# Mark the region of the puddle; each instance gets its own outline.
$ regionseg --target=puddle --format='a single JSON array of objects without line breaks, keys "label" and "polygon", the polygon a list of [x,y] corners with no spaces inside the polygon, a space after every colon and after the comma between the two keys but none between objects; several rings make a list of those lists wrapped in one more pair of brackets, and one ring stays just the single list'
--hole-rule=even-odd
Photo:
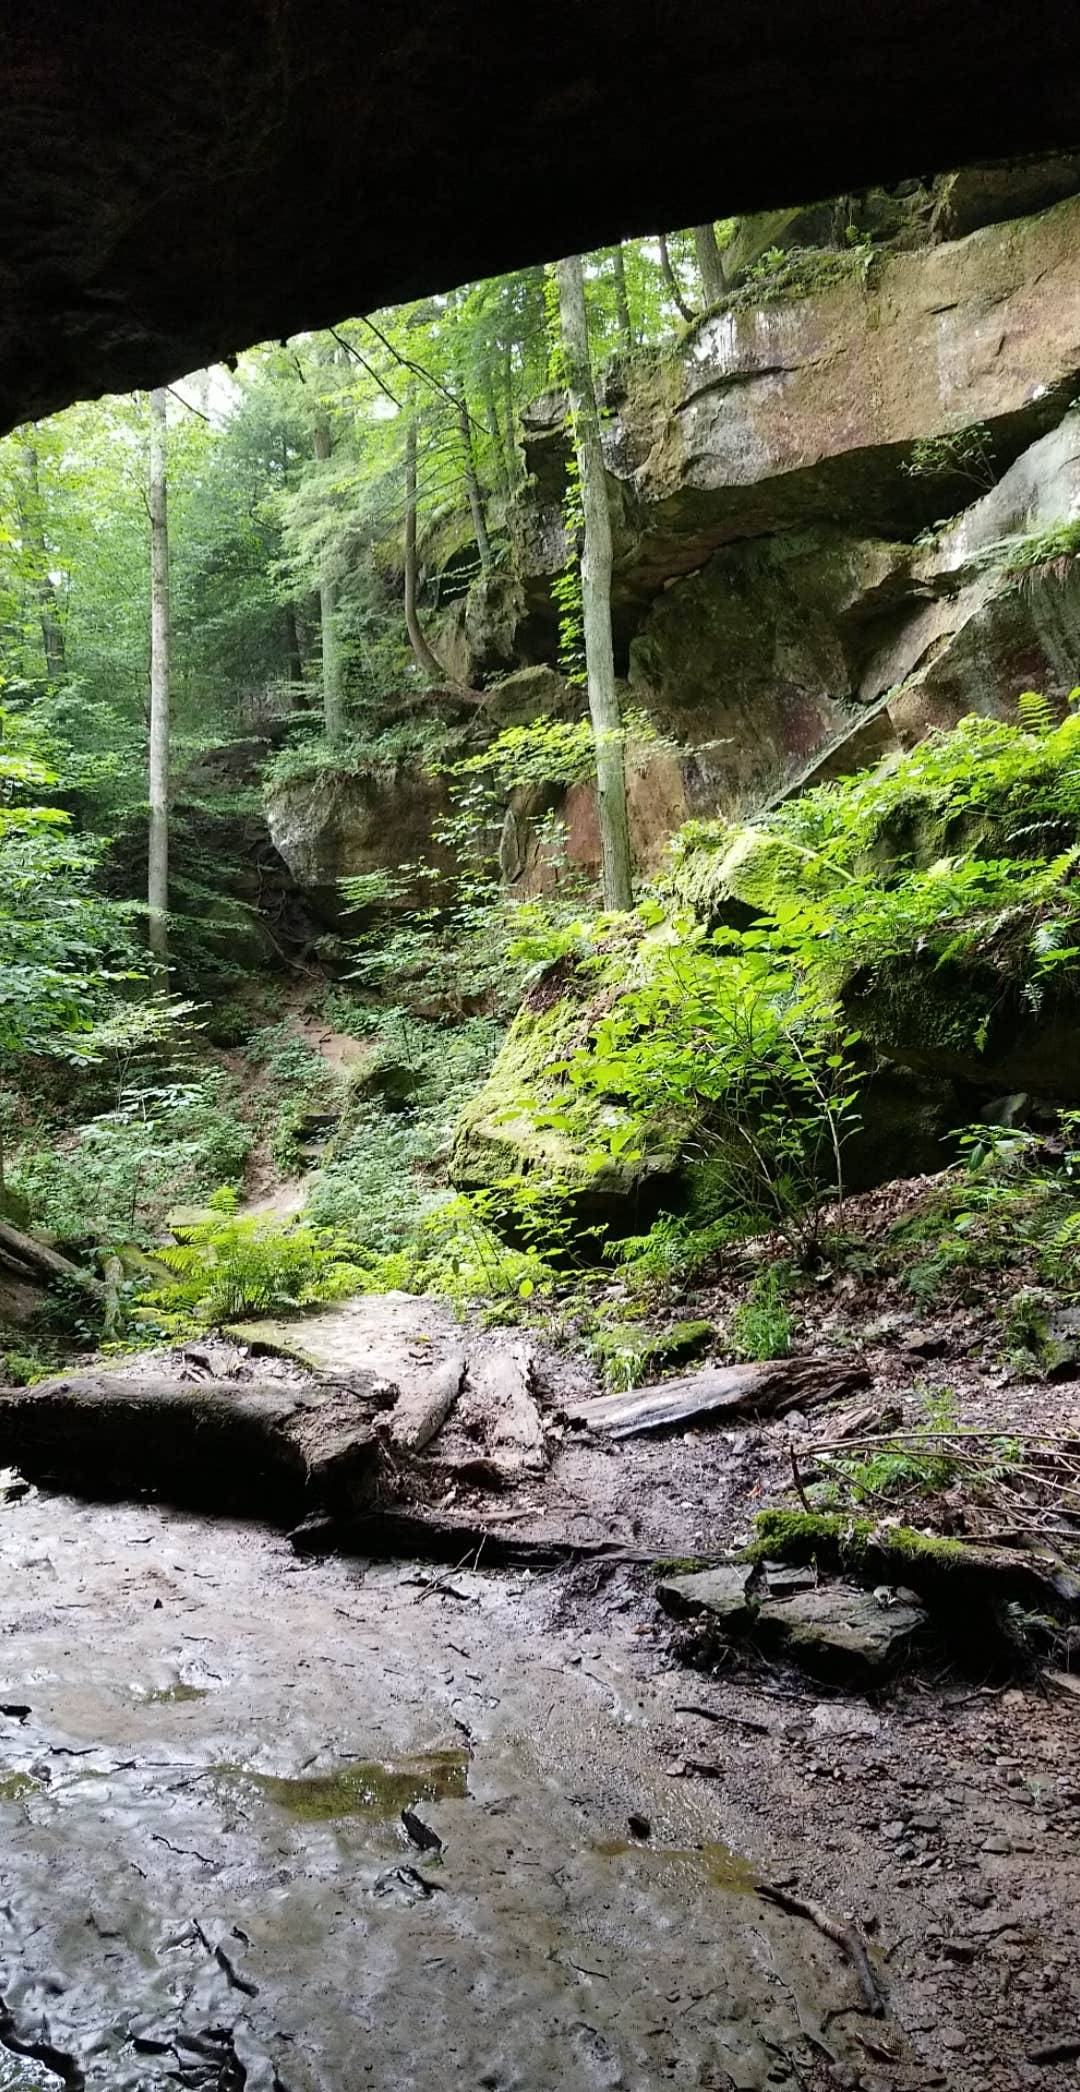
[{"label": "puddle", "polygon": [[301,1822],[317,1822],[364,1814],[382,1820],[391,1820],[419,1802],[466,1798],[469,1755],[459,1748],[397,1760],[347,1763],[326,1774],[292,1777],[270,1775],[231,1765],[215,1768],[220,1779],[255,1786],[266,1798]]},{"label": "puddle", "polygon": [[[656,1755],[666,1707],[634,1668],[635,1647],[615,1616],[583,1667],[578,1623],[559,1624],[557,1581],[494,1576],[481,1580],[484,1604],[451,1614],[417,1602],[400,1565],[297,1561],[278,1535],[149,1506],[82,1505],[46,1494],[0,1517],[0,1625],[10,1701],[34,1705],[35,1743],[55,1772],[38,1790],[29,1770],[0,1769],[0,1989],[16,2032],[71,2054],[92,2092],[214,2092],[239,2083],[294,2092],[443,2092],[448,2083],[545,2092],[656,2092],[662,2087],[778,2092],[821,2083],[819,2033],[853,2076],[866,2062],[845,2017],[859,2001],[854,1975],[832,1941],[760,1901],[720,1795],[669,1781]],[[55,2074],[0,2048],[0,2092],[58,2092]],[[449,1834],[438,1873],[398,1835],[402,1808]],[[637,1811],[658,1825],[657,1844],[613,1837]],[[27,1565],[46,1549],[62,1566],[64,1606],[48,1571]],[[182,1717],[150,1716],[149,1701],[184,1704]]]},{"label": "puddle", "polygon": [[154,1690],[141,1690],[136,1694],[137,1705],[151,1705],[175,1704],[205,1700],[208,1695],[208,1689],[191,1685],[181,1681],[167,1687]]},{"label": "puddle", "polygon": [[681,1848],[658,1845],[647,1840],[608,1840],[595,1843],[591,1849],[601,1858],[614,1859],[634,1858],[657,1869],[677,1867],[698,1871],[711,1886],[733,1893],[755,1894],[759,1879],[748,1861],[720,1842],[710,1840],[695,1848]]}]

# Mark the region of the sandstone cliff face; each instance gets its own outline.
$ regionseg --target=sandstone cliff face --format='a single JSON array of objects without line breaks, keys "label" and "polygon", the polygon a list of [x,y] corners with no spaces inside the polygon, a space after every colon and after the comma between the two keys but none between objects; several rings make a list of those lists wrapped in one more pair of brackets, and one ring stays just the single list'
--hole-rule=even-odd
[{"label": "sandstone cliff face", "polygon": [[[1022,169],[968,171],[917,193],[891,248],[798,254],[783,297],[751,278],[668,353],[626,360],[609,376],[604,434],[616,544],[614,628],[628,699],[659,741],[631,751],[631,817],[639,861],[654,865],[670,832],[690,815],[751,816],[781,793],[864,764],[972,711],[1011,717],[1022,689],[1063,697],[1080,679],[1080,567],[1066,545],[1033,562],[1029,540],[1080,517],[1080,270],[1080,159],[1064,157]],[[554,658],[558,628],[549,585],[567,558],[561,512],[567,444],[563,401],[550,393],[530,409],[522,432],[531,479],[512,519],[513,566],[451,605],[439,640],[463,680],[492,682],[491,725],[501,719],[497,677]],[[401,771],[374,806],[353,783],[274,812],[275,841],[299,878],[321,884],[387,861],[402,830],[419,844],[432,784]],[[544,860],[529,833],[529,806],[514,806],[506,875],[527,891],[545,882]],[[562,797],[571,857],[590,867],[599,856],[591,789],[580,785]],[[742,232],[747,268],[761,244],[824,236],[813,213],[778,213]]]}]

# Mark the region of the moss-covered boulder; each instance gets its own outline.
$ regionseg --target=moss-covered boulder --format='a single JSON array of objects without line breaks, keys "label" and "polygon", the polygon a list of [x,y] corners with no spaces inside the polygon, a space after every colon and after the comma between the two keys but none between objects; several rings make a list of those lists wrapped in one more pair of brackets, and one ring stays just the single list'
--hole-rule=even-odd
[{"label": "moss-covered boulder", "polygon": [[610,1135],[626,1116],[614,1101],[574,1087],[563,1072],[568,1058],[587,1044],[590,1032],[604,1005],[604,991],[564,969],[553,969],[537,986],[515,1019],[486,1084],[464,1108],[455,1132],[449,1173],[457,1189],[493,1193],[509,1218],[514,1217],[516,1189],[527,1185],[530,1191],[556,1187],[570,1193],[579,1217],[617,1223],[625,1232],[648,1219],[675,1186],[679,1157],[689,1129],[673,1119],[655,1124],[644,1143],[613,1153]]}]

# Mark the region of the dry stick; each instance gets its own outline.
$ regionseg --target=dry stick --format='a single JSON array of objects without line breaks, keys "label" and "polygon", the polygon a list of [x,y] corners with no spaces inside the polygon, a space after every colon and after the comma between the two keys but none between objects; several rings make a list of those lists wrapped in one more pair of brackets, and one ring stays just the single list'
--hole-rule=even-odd
[{"label": "dry stick", "polygon": [[755,1719],[736,1715],[695,1705],[676,1705],[674,1712],[740,1728],[755,1733],[767,1735],[772,1733],[769,1724]]},{"label": "dry stick", "polygon": [[811,1513],[811,1506],[807,1497],[801,1474],[794,1442],[789,1440],[789,1452],[794,1486],[802,1506],[805,1512]]},{"label": "dry stick", "polygon": [[328,331],[336,342],[365,370],[385,396],[396,408],[401,409],[402,403],[380,376],[376,369],[331,325]]},{"label": "dry stick", "polygon": [[[419,376],[458,410],[464,403],[423,365],[402,354],[368,316],[362,316],[361,322],[373,333],[400,367],[407,369]],[[490,439],[492,431],[476,420],[465,403],[465,411],[469,421],[477,431]]]},{"label": "dry stick", "polygon": [[853,1967],[868,2011],[875,2017],[885,2016],[885,2002],[869,1960],[865,1946],[853,1924],[846,1925],[835,1918],[819,1904],[801,1899],[774,1885],[763,1883],[758,1885],[757,1893],[790,1914],[806,1919],[843,1950]]}]

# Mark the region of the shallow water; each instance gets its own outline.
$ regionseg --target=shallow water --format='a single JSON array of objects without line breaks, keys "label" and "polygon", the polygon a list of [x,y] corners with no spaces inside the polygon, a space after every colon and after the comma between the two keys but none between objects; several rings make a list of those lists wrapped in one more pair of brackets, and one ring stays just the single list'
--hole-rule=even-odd
[{"label": "shallow water", "polygon": [[[279,2092],[547,2092],[597,2092],[606,2087],[784,2088],[829,2082],[828,2051],[849,2059],[847,2023],[826,2018],[856,2001],[852,1980],[829,1943],[754,1897],[752,1868],[724,1844],[719,1802],[665,1776],[650,1730],[660,1711],[636,1673],[630,1642],[552,1626],[554,1584],[454,1572],[454,1600],[424,1587],[407,1565],[296,1561],[278,1536],[144,1507],[98,1507],[36,1496],[0,1512],[0,1701],[32,1712],[0,1718],[0,1993],[20,2040],[63,2052],[68,2084],[141,2092],[177,2085]],[[0,2050],[0,2092],[38,2092],[58,2075]],[[409,1806],[442,1843],[442,1853],[409,1844],[400,1809]],[[648,1843],[629,1835],[632,1811],[651,1819]]]}]

